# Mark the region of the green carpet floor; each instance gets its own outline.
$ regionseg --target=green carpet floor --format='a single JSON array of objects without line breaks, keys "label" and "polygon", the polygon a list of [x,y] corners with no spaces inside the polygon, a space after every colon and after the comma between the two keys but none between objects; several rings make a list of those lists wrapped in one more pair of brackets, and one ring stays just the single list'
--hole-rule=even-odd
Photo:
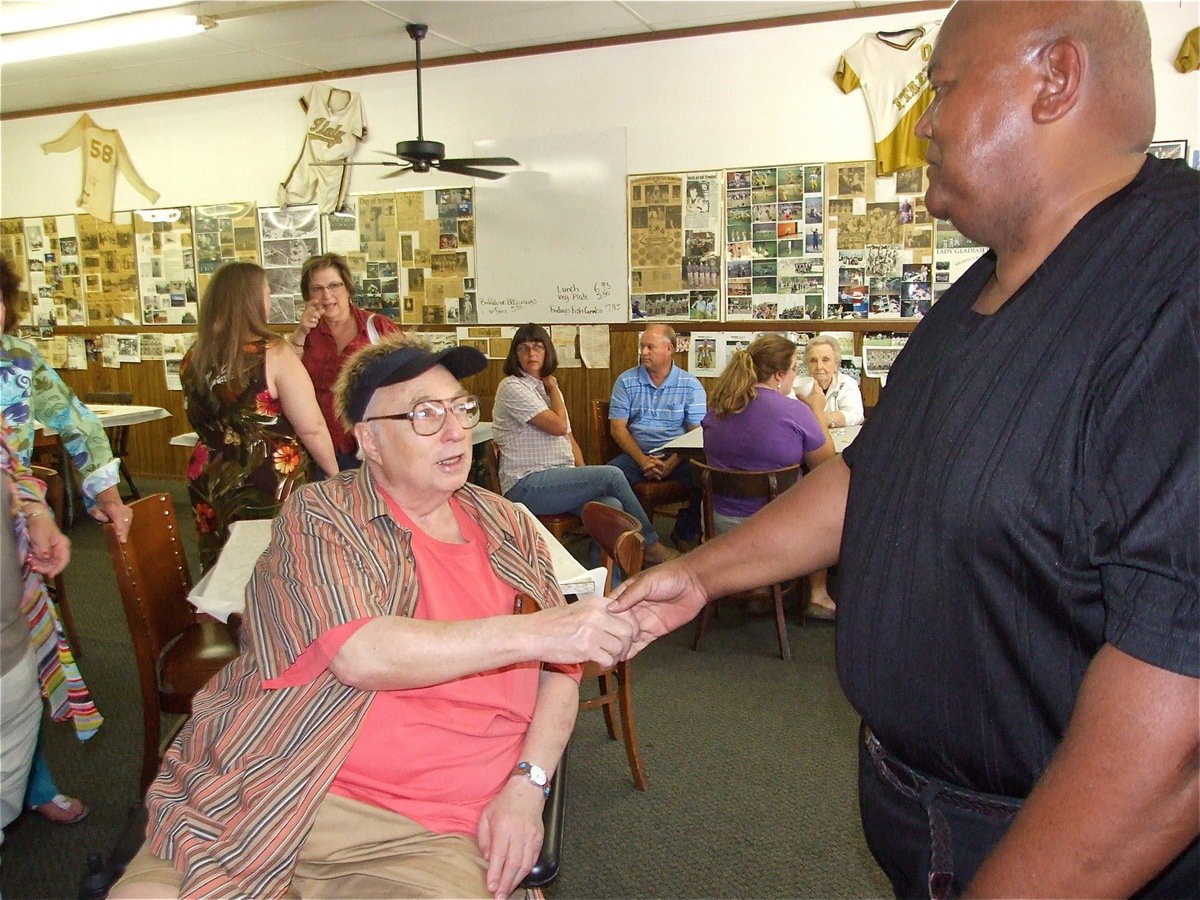
[{"label": "green carpet floor", "polygon": [[[779,660],[772,617],[750,616],[730,607],[710,624],[702,653],[690,651],[691,627],[648,648],[634,663],[635,710],[650,784],[645,794],[633,788],[622,744],[608,740],[600,711],[582,711],[573,739],[562,872],[546,893],[552,898],[625,897],[865,897],[890,895],[889,885],[866,850],[858,821],[856,794],[856,718],[838,687],[833,664],[833,629],[828,622],[801,626],[790,612],[793,662]],[[95,739],[80,745],[68,725],[46,724],[42,736],[61,791],[84,798],[92,810],[86,821],[70,826],[54,825],[28,814],[8,829],[0,855],[0,893],[9,900],[76,897],[89,850],[108,851],[121,830],[130,804],[136,801],[141,749],[141,706],[134,659],[108,553],[98,526],[85,520],[72,528],[73,556],[66,583],[83,641],[82,670],[107,721]],[[142,490],[170,490],[186,537],[192,537],[186,492],[179,483],[144,481]],[[187,548],[195,572],[195,546]]]}]

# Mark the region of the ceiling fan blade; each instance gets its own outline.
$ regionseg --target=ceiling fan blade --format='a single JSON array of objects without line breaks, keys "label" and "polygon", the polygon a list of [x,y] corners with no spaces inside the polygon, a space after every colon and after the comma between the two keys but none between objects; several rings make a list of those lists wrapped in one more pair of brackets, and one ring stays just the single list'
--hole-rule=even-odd
[{"label": "ceiling fan blade", "polygon": [[[388,151],[380,150],[373,150],[373,152],[387,156],[393,159],[399,160],[404,158]],[[379,164],[385,164],[384,162]]]},{"label": "ceiling fan blade", "polygon": [[508,173],[489,171],[491,170],[476,168],[470,166],[460,165],[451,160],[444,160],[434,165],[441,171],[491,180],[503,178]]},{"label": "ceiling fan blade", "polygon": [[397,168],[393,171],[378,177],[381,179],[394,178],[412,169],[412,165],[405,165]]},{"label": "ceiling fan blade", "polygon": [[399,167],[409,168],[410,166],[400,162],[376,162],[372,161],[360,162],[344,162],[336,161],[334,162],[314,162],[310,165],[317,166],[331,167],[354,166],[376,166]]},{"label": "ceiling fan blade", "polygon": [[521,164],[514,159],[507,157],[493,157],[491,158],[449,158],[441,160],[443,165],[447,164],[475,166],[516,166]]}]

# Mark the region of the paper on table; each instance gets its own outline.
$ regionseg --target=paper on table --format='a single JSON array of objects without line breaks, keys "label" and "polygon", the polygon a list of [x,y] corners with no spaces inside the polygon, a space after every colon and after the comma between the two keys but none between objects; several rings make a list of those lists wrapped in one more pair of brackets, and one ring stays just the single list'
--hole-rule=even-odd
[{"label": "paper on table", "polygon": [[243,612],[245,605],[245,591],[255,564],[270,542],[272,519],[238,521],[231,524],[229,537],[215,564],[193,588],[189,599],[196,608],[226,622],[230,614]]},{"label": "paper on table", "polygon": [[580,345],[580,355],[587,368],[600,369],[610,368],[611,361],[610,338],[609,326],[605,324],[597,325],[583,325],[579,327]]}]

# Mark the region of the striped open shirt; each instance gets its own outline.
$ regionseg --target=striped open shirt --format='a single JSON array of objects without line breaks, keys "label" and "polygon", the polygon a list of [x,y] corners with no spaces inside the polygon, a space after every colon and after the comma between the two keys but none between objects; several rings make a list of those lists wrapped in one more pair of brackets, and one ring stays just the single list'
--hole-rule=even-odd
[{"label": "striped open shirt", "polygon": [[[411,534],[393,522],[366,466],[293,493],[274,523],[270,546],[259,560],[248,589],[241,653],[195,697],[192,716],[165,756],[159,775],[147,793],[149,849],[184,873],[183,897],[282,897],[289,888],[296,859],[317,808],[350,749],[375,693],[344,685],[327,670],[307,685],[266,691],[261,682],[282,675],[313,640],[333,627],[364,617],[411,614],[417,601],[418,580],[410,547]],[[466,512],[478,521],[488,539],[491,564],[499,579],[532,596],[541,608],[565,603],[555,580],[549,554],[532,521],[500,497],[468,485],[456,492]]]}]

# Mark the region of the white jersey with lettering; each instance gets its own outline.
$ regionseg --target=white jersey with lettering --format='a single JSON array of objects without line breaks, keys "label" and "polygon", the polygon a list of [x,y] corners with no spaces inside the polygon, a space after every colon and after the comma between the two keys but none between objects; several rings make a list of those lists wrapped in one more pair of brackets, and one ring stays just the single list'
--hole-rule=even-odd
[{"label": "white jersey with lettering", "polygon": [[118,170],[129,183],[151,203],[156,203],[160,195],[145,183],[132,164],[129,154],[117,130],[101,128],[85,112],[61,138],[40,145],[45,154],[83,149],[81,193],[76,204],[98,219],[112,222],[116,178]]},{"label": "white jersey with lettering", "polygon": [[320,166],[313,163],[347,162],[367,132],[364,108],[360,94],[318,83],[311,86],[300,102],[307,115],[305,140],[299,157],[280,187],[279,204],[284,205],[318,202],[321,213],[333,213],[344,202],[349,183],[349,169],[345,166]]},{"label": "white jersey with lettering", "polygon": [[867,33],[843,53],[834,76],[835,82],[847,95],[861,86],[873,126],[878,174],[883,175],[902,169],[924,164],[927,142],[916,137],[913,129],[933,98],[925,72],[941,22],[933,22],[899,32]]}]

